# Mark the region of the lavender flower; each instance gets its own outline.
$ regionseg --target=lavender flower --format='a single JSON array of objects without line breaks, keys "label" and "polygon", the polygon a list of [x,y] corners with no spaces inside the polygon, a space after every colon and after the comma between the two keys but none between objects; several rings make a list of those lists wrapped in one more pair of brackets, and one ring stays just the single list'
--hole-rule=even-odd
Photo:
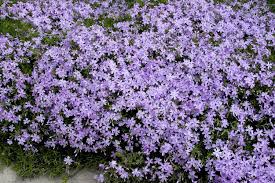
[{"label": "lavender flower", "polygon": [[64,158],[64,161],[66,165],[71,165],[73,163],[73,159],[72,161],[71,157],[68,156]]}]

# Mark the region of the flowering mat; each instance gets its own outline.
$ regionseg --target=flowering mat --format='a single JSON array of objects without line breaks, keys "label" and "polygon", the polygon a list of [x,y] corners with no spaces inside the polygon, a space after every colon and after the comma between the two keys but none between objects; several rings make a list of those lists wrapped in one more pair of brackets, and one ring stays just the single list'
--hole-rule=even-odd
[{"label": "flowering mat", "polygon": [[5,166],[11,166],[21,177],[32,177],[41,175],[56,176],[63,176],[64,182],[77,171],[84,168],[102,172],[97,177],[99,182],[157,183],[214,182],[221,183],[250,182],[275,183],[274,106],[275,18],[273,1],[247,0],[86,0],[79,1],[73,0],[0,0],[0,161]]}]

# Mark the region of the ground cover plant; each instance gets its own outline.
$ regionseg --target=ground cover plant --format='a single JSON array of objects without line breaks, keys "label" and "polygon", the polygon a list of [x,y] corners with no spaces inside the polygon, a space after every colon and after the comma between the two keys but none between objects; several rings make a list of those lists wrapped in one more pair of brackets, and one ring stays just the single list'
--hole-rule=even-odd
[{"label": "ground cover plant", "polygon": [[268,6],[273,1],[245,0],[240,1],[228,0],[98,0],[77,1],[73,0],[15,0],[9,1],[1,0],[0,5],[0,88],[0,161],[5,165],[11,165],[22,177],[29,177],[45,174],[52,176],[64,176],[64,182],[80,168],[97,168],[103,173],[97,176],[99,182],[232,182],[275,182],[274,116],[275,112],[274,69],[275,53],[274,49],[275,19],[272,7]]}]

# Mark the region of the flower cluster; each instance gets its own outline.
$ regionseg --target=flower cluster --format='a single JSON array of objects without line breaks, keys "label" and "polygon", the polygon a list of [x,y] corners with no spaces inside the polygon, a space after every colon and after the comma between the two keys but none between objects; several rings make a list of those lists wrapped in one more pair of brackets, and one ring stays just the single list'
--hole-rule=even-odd
[{"label": "flower cluster", "polygon": [[[188,179],[194,182],[201,180],[217,182],[274,182],[274,137],[275,131],[274,124],[275,108],[274,73],[275,17],[263,1],[251,0],[244,4],[236,1],[223,4],[206,0],[172,0],[159,3],[152,1],[134,1],[129,7],[129,1],[95,0],[86,1],[60,0],[36,0],[12,4],[7,1],[2,4],[0,9],[1,21],[8,19],[19,20],[32,25],[30,40],[23,40],[18,37],[0,33],[0,125],[2,132],[7,135],[7,144],[17,143],[23,146],[25,150],[36,152],[38,146],[70,148],[74,149],[75,153],[88,152],[108,154],[112,159],[109,164],[102,165],[106,176],[124,180],[138,180],[183,182]],[[75,161],[68,156],[63,161],[69,165]],[[100,175],[99,179],[104,182],[104,176]]]}]

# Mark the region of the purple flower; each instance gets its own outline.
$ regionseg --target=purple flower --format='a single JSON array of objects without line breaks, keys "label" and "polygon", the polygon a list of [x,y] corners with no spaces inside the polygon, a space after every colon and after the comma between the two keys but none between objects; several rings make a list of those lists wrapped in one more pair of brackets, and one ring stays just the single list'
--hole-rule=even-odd
[{"label": "purple flower", "polygon": [[142,177],[142,175],[141,171],[136,168],[132,171],[133,176],[138,177]]},{"label": "purple flower", "polygon": [[70,165],[74,162],[71,158],[71,157],[68,156],[64,158],[64,161],[66,165]]},{"label": "purple flower", "polygon": [[165,143],[163,146],[162,145],[160,150],[162,154],[163,155],[169,152],[172,148],[172,147],[169,143]]},{"label": "purple flower", "polygon": [[105,179],[104,180],[104,175],[100,174],[101,175],[96,176],[96,180],[101,183],[103,183]]}]

